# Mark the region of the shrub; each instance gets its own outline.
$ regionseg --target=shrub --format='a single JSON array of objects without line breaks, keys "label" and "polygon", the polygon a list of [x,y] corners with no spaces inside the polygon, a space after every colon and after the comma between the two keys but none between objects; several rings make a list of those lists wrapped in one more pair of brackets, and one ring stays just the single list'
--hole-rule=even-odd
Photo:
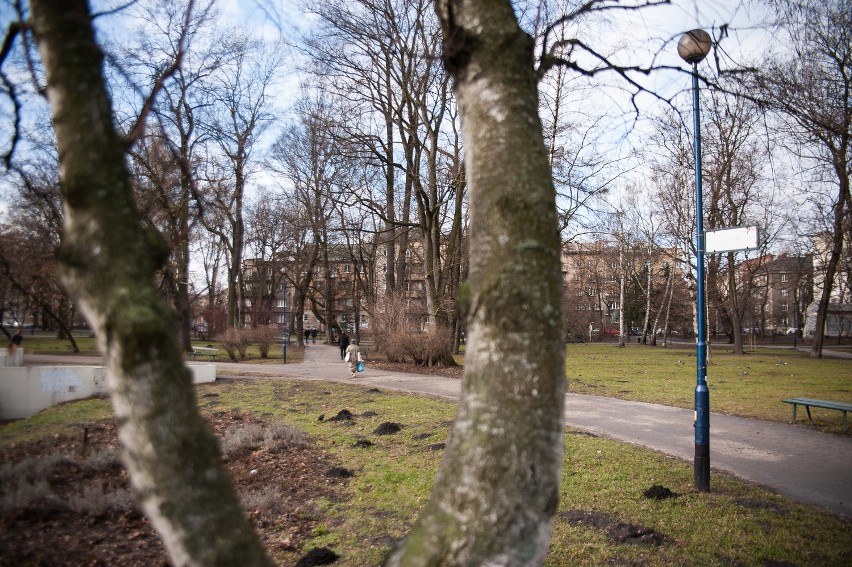
[{"label": "shrub", "polygon": [[204,332],[199,334],[203,338],[210,337],[214,337],[222,333],[226,330],[228,317],[227,309],[223,306],[219,305],[207,305],[201,312],[201,316],[205,324]]},{"label": "shrub", "polygon": [[276,521],[278,517],[284,514],[288,511],[288,503],[286,497],[281,491],[274,487],[270,486],[260,486],[262,487],[241,491],[240,496],[242,507],[246,512],[255,512],[259,514],[261,520],[268,522]]},{"label": "shrub", "polygon": [[229,328],[218,336],[217,339],[233,361],[237,361],[245,358],[246,349],[249,343],[249,333],[241,329]]},{"label": "shrub", "polygon": [[430,367],[435,365],[452,366],[456,364],[452,354],[453,348],[452,331],[449,327],[437,326],[424,333],[417,334],[409,338],[410,350],[410,355],[416,364]]},{"label": "shrub", "polygon": [[276,326],[269,325],[267,326],[259,326],[251,331],[251,338],[258,348],[261,358],[268,358],[269,351],[276,340],[280,337],[280,333]]}]

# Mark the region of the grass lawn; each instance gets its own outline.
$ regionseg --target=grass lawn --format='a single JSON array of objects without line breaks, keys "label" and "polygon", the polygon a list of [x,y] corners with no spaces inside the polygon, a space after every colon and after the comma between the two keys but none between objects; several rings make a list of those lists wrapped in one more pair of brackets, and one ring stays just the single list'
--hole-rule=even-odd
[{"label": "grass lawn", "polygon": [[[841,566],[852,565],[852,523],[715,472],[710,493],[693,491],[693,465],[647,450],[569,430],[566,436],[566,453],[560,497],[547,566],[645,565],[652,566],[802,565]],[[428,497],[443,451],[433,446],[446,440],[455,411],[455,403],[346,384],[267,380],[237,381],[198,385],[201,410],[207,415],[225,408],[260,417],[267,424],[283,422],[307,432],[336,462],[355,473],[342,498],[316,503],[320,521],[304,551],[316,546],[329,546],[342,556],[335,565],[360,567],[380,564],[393,542],[405,535]],[[48,439],[62,428],[80,428],[80,424],[110,415],[108,401],[98,399],[64,404],[27,419],[0,427],[0,446],[33,437]],[[677,496],[662,500],[645,499],[643,492],[656,484],[667,488]],[[377,436],[373,431],[385,421],[397,422],[404,428],[395,435]],[[585,351],[584,376],[606,349],[595,346]],[[326,421],[344,408],[355,414],[354,424]],[[299,554],[274,550],[277,563],[292,566]],[[646,543],[635,545],[624,541],[631,534],[645,534]],[[366,439],[375,443],[367,448],[354,446],[356,441]]]},{"label": "grass lawn", "polygon": [[[733,415],[776,421],[790,422],[793,408],[780,400],[793,397],[805,397],[852,403],[852,360],[838,359],[813,359],[805,352],[781,348],[759,348],[748,350],[746,355],[733,355],[730,347],[713,345],[709,350],[707,377],[710,393],[711,411]],[[567,344],[566,364],[569,392],[619,398],[686,408],[693,408],[696,375],[694,346],[651,347],[632,344],[620,349],[613,343]],[[27,352],[43,354],[69,353],[69,342],[52,338],[26,337],[24,347]],[[827,431],[840,432],[842,413],[835,411],[812,408],[813,426]],[[261,358],[256,346],[249,346],[244,360],[254,363],[281,363],[281,344],[274,344],[267,358]],[[214,361],[225,362],[229,360],[227,353],[216,341],[193,340],[195,346],[220,348]],[[97,354],[95,339],[84,336],[77,339],[82,354]],[[300,363],[304,351],[292,343],[287,347],[287,363]],[[456,359],[463,365],[463,354]]]},{"label": "grass lawn", "polygon": [[[26,353],[33,354],[71,354],[71,347],[68,340],[41,336],[32,337],[25,336],[23,347]],[[245,360],[254,363],[282,363],[282,345],[277,343],[270,348],[267,358],[261,358],[258,348],[252,345],[247,348]],[[82,336],[74,336],[81,355],[98,355],[96,340],[86,333]],[[215,355],[214,361],[227,362],[229,358],[226,352],[217,341],[193,339],[192,344],[197,347],[210,347],[219,348],[219,352]],[[302,359],[303,350],[296,347],[295,343],[291,343],[287,349],[287,363],[299,363]],[[209,361],[209,357],[202,357],[199,361]]]},{"label": "grass lawn", "polygon": [[[790,421],[793,408],[780,400],[792,397],[805,397],[852,403],[852,360],[810,358],[807,353],[785,349],[760,348],[743,355],[734,355],[729,347],[711,346],[707,371],[711,411],[733,415],[777,421]],[[614,344],[568,344],[566,362],[569,392],[627,399],[693,409],[696,378],[695,347],[668,348],[631,345],[620,349]],[[840,412],[811,408],[815,426],[839,433],[842,416]]]}]

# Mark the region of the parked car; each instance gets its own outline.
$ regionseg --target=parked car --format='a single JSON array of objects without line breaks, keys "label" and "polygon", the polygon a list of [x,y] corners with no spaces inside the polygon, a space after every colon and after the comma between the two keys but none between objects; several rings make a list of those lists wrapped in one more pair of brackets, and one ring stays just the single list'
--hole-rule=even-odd
[{"label": "parked car", "polygon": [[614,336],[619,336],[620,332],[620,330],[616,328],[606,328],[603,333],[607,336],[616,337]]},{"label": "parked car", "polygon": [[789,336],[798,335],[799,333],[799,329],[795,327],[789,327],[791,328],[787,328],[785,334]]}]

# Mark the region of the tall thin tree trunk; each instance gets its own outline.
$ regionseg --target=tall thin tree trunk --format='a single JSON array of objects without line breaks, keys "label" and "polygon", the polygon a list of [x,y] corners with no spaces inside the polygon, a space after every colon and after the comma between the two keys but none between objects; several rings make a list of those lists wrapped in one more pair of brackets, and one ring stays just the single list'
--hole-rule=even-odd
[{"label": "tall thin tree trunk", "polygon": [[141,496],[144,510],[161,536],[175,565],[272,565],[241,509],[237,497],[220,459],[217,442],[199,414],[190,377],[174,334],[174,314],[153,286],[153,276],[167,257],[160,235],[145,231],[134,205],[123,153],[124,144],[113,128],[110,100],[102,77],[102,54],[96,43],[86,0],[31,0],[32,25],[43,60],[63,179],[63,199],[66,211],[63,242],[59,255],[64,280],[97,333],[99,347],[106,357],[124,461]]},{"label": "tall thin tree trunk", "polygon": [[555,193],[538,113],[537,79],[533,67],[533,40],[519,29],[510,2],[479,2],[471,0],[439,1],[435,4],[443,29],[445,67],[453,76],[467,150],[466,167],[471,217],[468,348],[458,414],[430,500],[405,543],[388,558],[388,565],[535,565],[543,562],[557,505],[562,460],[565,352],[562,334],[560,239],[556,216]]}]

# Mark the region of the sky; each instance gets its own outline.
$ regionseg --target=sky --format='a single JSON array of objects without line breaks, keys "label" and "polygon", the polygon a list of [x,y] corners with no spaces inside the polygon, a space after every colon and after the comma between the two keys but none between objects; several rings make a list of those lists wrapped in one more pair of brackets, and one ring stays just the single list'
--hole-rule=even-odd
[{"label": "sky", "polygon": [[[593,26],[584,26],[583,31],[595,39],[594,46],[601,51],[612,54],[614,60],[623,64],[646,65],[652,63],[688,69],[687,65],[676,54],[676,41],[682,33],[696,27],[701,27],[712,33],[724,24],[730,24],[731,33],[722,44],[726,52],[739,60],[754,58],[767,42],[765,32],[758,26],[763,15],[759,8],[746,9],[739,0],[673,0],[667,5],[632,11],[615,10],[607,22],[603,21]],[[278,38],[282,31],[309,24],[312,19],[300,11],[296,0],[219,0],[223,23],[240,25],[271,39]],[[688,107],[688,93],[691,83],[686,73],[660,72],[641,80],[651,89],[665,97],[677,95],[680,101]],[[623,128],[638,129],[634,137],[641,141],[642,125],[631,124],[630,101],[615,88],[604,97],[595,97],[594,105],[607,98],[625,110]],[[299,77],[291,69],[279,90],[279,107],[286,108],[297,89]],[[92,0],[93,9],[97,11],[126,4],[125,0]],[[110,17],[107,21],[113,32],[120,32],[120,18]],[[639,103],[656,104],[650,97],[641,97]],[[255,181],[262,185],[269,182],[262,178]],[[0,214],[5,206],[0,196]],[[621,4],[629,4],[633,0],[627,0]],[[709,60],[702,65],[712,65]]]}]

